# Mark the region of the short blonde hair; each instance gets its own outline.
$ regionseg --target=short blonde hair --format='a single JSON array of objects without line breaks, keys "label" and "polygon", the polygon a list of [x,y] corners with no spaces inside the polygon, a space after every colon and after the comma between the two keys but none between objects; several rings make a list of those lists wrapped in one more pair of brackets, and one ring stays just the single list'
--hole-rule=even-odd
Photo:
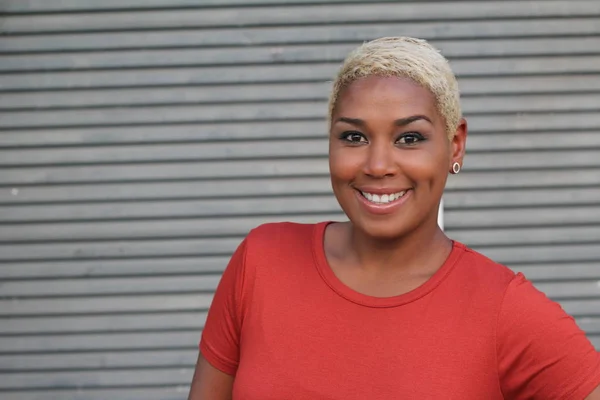
[{"label": "short blonde hair", "polygon": [[446,58],[435,48],[424,40],[407,37],[385,37],[365,43],[350,53],[344,62],[334,82],[329,102],[329,122],[331,120],[340,92],[351,83],[359,79],[374,75],[388,77],[408,78],[431,92],[436,100],[438,110],[445,120],[447,134],[450,139],[454,136],[461,116],[460,98],[457,80]]}]

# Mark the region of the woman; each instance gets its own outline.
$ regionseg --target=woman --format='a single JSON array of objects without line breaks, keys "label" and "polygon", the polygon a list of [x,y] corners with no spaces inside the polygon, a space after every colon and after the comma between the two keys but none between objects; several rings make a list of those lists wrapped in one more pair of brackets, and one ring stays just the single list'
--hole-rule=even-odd
[{"label": "woman", "polygon": [[285,223],[264,225],[252,231],[233,255],[215,295],[200,345],[201,351],[189,399],[461,399],[600,399],[600,357],[584,334],[556,303],[551,302],[522,276],[447,238],[437,225],[437,212],[448,173],[459,173],[465,150],[467,123],[461,116],[457,82],[445,58],[423,40],[407,38],[383,38],[364,44],[347,57],[334,84],[329,111],[330,124],[329,157],[333,191],[350,222],[307,225]]}]

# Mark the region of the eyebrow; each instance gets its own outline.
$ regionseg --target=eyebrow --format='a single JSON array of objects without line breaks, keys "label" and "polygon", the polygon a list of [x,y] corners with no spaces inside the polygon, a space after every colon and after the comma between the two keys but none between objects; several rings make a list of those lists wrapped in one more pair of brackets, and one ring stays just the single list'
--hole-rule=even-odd
[{"label": "eyebrow", "polygon": [[[398,119],[394,121],[394,125],[399,126],[405,126],[419,120],[425,120],[432,124],[431,119],[424,115],[415,115],[409,117]],[[340,117],[334,122],[345,122],[354,125],[364,127],[366,124],[364,120],[356,118]]]}]

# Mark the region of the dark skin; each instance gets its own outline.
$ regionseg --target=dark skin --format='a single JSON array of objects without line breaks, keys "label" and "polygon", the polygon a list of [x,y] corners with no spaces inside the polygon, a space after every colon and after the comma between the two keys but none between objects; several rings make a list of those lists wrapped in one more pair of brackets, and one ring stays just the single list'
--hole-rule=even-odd
[{"label": "dark skin", "polygon": [[200,353],[198,358],[189,394],[188,400],[231,400],[234,380],[234,377],[226,374],[220,371],[207,362]]},{"label": "dark skin", "polygon": [[[450,141],[446,132],[445,119],[438,113],[434,96],[427,90],[405,79],[377,77],[373,76],[356,81],[341,92],[332,116],[329,157],[332,186],[337,199],[351,222],[330,225],[325,237],[326,254],[333,270],[341,281],[358,292],[379,297],[387,297],[406,293],[421,285],[431,277],[443,263],[451,251],[452,245],[437,224],[438,209],[448,174],[454,162],[463,163],[467,131],[466,120],[461,120]],[[363,206],[361,191],[377,191],[386,193],[405,192],[400,206],[381,214],[375,213]]]},{"label": "dark skin", "polygon": [[[341,92],[332,116],[329,156],[332,186],[337,199],[351,222],[330,224],[326,230],[324,246],[329,264],[339,279],[349,287],[361,293],[379,297],[390,297],[408,292],[423,284],[438,270],[450,253],[452,244],[437,224],[437,212],[448,174],[454,161],[462,165],[467,135],[467,125],[464,119],[460,121],[452,138],[448,138],[444,120],[437,109],[434,96],[427,90],[405,79],[377,77],[373,76],[356,81]],[[234,378],[214,368],[200,354],[190,391],[189,400],[231,400]],[[376,190],[404,192],[399,206],[373,212],[360,197],[360,191]],[[599,387],[585,400],[600,400]]]}]

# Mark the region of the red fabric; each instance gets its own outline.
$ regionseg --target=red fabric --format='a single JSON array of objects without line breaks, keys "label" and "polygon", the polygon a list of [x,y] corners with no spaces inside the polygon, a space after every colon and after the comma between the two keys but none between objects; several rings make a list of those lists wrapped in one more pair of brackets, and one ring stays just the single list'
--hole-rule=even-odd
[{"label": "red fabric", "polygon": [[389,298],[376,298],[360,294],[343,285],[328,266],[323,249],[323,236],[326,224],[308,225],[281,223],[261,226],[250,233],[233,256],[222,278],[209,313],[200,346],[203,356],[216,368],[235,377],[234,399],[254,400],[285,399],[387,399],[545,399],[584,399],[600,382],[600,357],[584,334],[557,304],[538,291],[521,276],[456,242],[446,262],[428,282],[407,294]]}]

